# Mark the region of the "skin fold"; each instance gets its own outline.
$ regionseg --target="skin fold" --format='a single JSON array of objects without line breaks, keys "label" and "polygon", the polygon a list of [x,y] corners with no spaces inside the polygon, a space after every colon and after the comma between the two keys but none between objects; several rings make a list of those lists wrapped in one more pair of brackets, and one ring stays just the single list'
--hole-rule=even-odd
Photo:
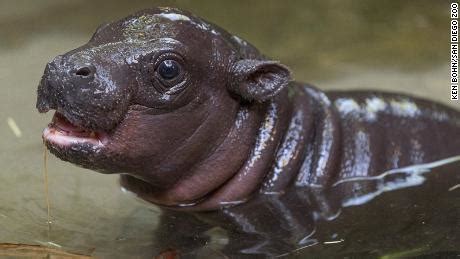
[{"label": "skin fold", "polygon": [[[173,211],[218,212],[207,220],[210,225],[231,225],[251,236],[249,244],[268,236],[289,236],[291,241],[276,243],[276,252],[292,249],[288,244],[306,242],[313,220],[311,211],[320,209],[325,218],[337,213],[338,200],[331,199],[326,192],[338,183],[361,177],[375,177],[389,170],[433,162],[460,154],[460,138],[455,138],[460,129],[460,115],[457,111],[430,101],[399,94],[368,91],[324,92],[308,84],[293,81],[288,67],[266,57],[250,44],[214,25],[184,11],[168,8],[157,8],[142,11],[117,21],[100,26],[87,44],[57,57],[48,63],[38,89],[37,108],[40,112],[57,111],[53,121],[44,133],[44,140],[49,150],[62,160],[103,173],[119,173],[121,186],[147,201]],[[287,218],[281,228],[250,227],[243,218],[252,217],[247,204],[254,208]],[[348,187],[340,192],[350,191],[352,187]],[[302,205],[288,209],[293,204]],[[276,220],[271,225],[282,224]]]}]

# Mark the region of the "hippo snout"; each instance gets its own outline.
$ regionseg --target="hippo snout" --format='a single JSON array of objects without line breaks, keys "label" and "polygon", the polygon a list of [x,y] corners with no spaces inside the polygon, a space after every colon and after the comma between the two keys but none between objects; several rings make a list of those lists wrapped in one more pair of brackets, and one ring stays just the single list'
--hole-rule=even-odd
[{"label": "hippo snout", "polygon": [[37,109],[43,113],[53,109],[63,108],[66,104],[64,103],[59,104],[59,102],[66,93],[70,93],[70,89],[74,93],[80,91],[93,85],[94,87],[95,81],[96,69],[94,65],[84,64],[72,64],[64,63],[62,56],[58,56],[46,65],[45,70],[38,88],[38,92]]},{"label": "hippo snout", "polygon": [[77,69],[76,73],[75,71],[75,76],[82,78],[84,78],[93,77],[95,73],[96,68],[92,65],[86,65],[88,66],[83,66]]},{"label": "hippo snout", "polygon": [[55,110],[75,125],[92,130],[100,130],[109,131],[120,121],[127,108],[130,96],[130,80],[129,73],[124,72],[125,77],[118,77],[120,66],[107,66],[106,61],[102,57],[95,58],[91,54],[90,48],[85,51],[72,51],[63,55],[59,55],[47,64],[38,88],[37,102],[36,106],[39,112],[45,113],[51,110]]},{"label": "hippo snout", "polygon": [[52,88],[52,86],[50,81],[48,78],[50,74],[50,70],[54,69],[53,68],[52,66],[49,62],[45,67],[45,71],[39,84],[37,92],[37,100],[36,107],[40,113],[45,113],[49,111],[51,109],[57,109],[57,105],[56,102],[57,98],[52,94],[56,92],[50,88]]}]

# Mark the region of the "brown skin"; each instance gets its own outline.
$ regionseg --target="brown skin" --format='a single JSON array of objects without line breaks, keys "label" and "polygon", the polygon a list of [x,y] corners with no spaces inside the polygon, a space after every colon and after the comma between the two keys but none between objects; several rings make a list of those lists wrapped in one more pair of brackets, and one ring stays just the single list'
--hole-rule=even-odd
[{"label": "brown skin", "polygon": [[[404,96],[370,92],[325,94],[309,86],[290,82],[290,71],[283,65],[266,59],[247,43],[230,35],[221,29],[187,13],[169,9],[153,9],[140,12],[116,22],[100,27],[88,43],[77,49],[57,57],[48,64],[38,90],[37,107],[41,113],[54,109],[74,126],[96,132],[103,145],[93,145],[89,143],[58,143],[45,137],[46,146],[57,156],[67,161],[105,173],[123,173],[120,184],[149,201],[166,206],[187,206],[190,210],[217,209],[222,202],[239,202],[248,198],[264,180],[261,190],[266,193],[282,192],[297,178],[297,185],[326,185],[338,180],[359,175],[372,176],[393,168],[433,161],[458,154],[458,144],[447,137],[458,131],[458,113],[440,105]],[[165,79],[159,73],[159,67],[165,61],[176,61],[179,70],[173,79]],[[273,136],[267,144],[263,134]],[[357,157],[365,158],[368,164],[363,165]],[[277,131],[268,125],[276,121]],[[414,151],[423,153],[415,160]],[[366,172],[354,172],[356,168],[366,169]],[[368,141],[357,148],[357,141]],[[435,119],[436,113],[445,119]],[[284,177],[277,177],[283,171]]]},{"label": "brown skin", "polygon": [[[99,28],[90,41],[79,48],[57,57],[48,64],[38,89],[37,107],[40,112],[57,111],[54,121],[45,131],[44,140],[51,152],[62,159],[99,172],[121,174],[121,185],[147,201],[175,210],[208,211],[222,209],[219,213],[241,228],[249,229],[237,214],[243,213],[245,206],[227,207],[253,200],[246,213],[260,213],[270,220],[270,213],[286,214],[277,197],[288,205],[301,204],[288,211],[297,214],[287,219],[290,225],[296,217],[301,218],[312,211],[311,206],[330,212],[339,199],[328,200],[315,188],[326,189],[337,183],[358,177],[373,177],[391,169],[431,162],[460,154],[460,138],[453,138],[460,130],[460,113],[436,103],[401,95],[375,92],[322,92],[311,86],[291,81],[288,68],[263,56],[250,44],[188,13],[175,9],[161,8],[145,10]],[[298,230],[304,234],[310,230],[311,218]],[[254,206],[263,208],[259,210],[250,210]],[[263,235],[278,231],[272,229]]]}]

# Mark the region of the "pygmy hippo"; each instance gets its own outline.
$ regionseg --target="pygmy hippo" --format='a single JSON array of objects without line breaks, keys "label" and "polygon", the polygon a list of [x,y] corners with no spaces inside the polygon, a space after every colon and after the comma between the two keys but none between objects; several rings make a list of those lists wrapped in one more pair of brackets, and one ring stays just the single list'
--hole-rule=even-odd
[{"label": "pygmy hippo", "polygon": [[141,11],[117,21],[99,27],[88,43],[67,53],[58,56],[48,63],[38,88],[37,108],[41,114],[55,109],[54,118],[42,134],[48,150],[61,159],[99,172],[120,174],[121,186],[149,202],[174,210],[199,211],[211,211],[238,205],[256,197],[275,195],[282,196],[293,189],[327,188],[337,183],[361,177],[372,177],[393,169],[440,160],[460,154],[460,138],[452,138],[460,132],[460,113],[440,104],[404,95],[371,91],[324,92],[308,84],[293,81],[288,67],[261,54],[254,46],[216,26],[184,11],[168,8],[158,8]]}]

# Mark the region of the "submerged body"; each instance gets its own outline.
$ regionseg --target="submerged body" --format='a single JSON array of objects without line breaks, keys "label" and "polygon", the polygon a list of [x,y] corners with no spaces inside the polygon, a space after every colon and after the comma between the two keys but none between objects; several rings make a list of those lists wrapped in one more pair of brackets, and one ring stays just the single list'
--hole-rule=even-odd
[{"label": "submerged body", "polygon": [[[432,162],[459,155],[460,141],[454,137],[460,128],[459,114],[454,110],[435,103],[402,95],[377,92],[356,91],[340,92],[322,92],[311,86],[293,82],[289,87],[270,102],[259,104],[259,109],[251,109],[245,105],[239,111],[234,121],[232,130],[209,157],[200,162],[198,169],[194,168],[172,188],[157,194],[154,189],[128,175],[122,175],[122,186],[134,192],[144,199],[161,205],[163,201],[181,201],[175,204],[182,209],[203,210],[211,210],[243,203],[254,195],[281,195],[293,186],[306,188],[327,187],[339,182],[361,177],[373,177],[393,169]],[[241,137],[254,126],[249,139]]]},{"label": "submerged body", "polygon": [[[455,137],[460,130],[460,113],[443,105],[403,95],[367,91],[323,92],[311,86],[292,81],[287,67],[266,58],[248,43],[192,15],[175,9],[161,8],[143,11],[113,23],[101,26],[87,44],[56,58],[48,64],[38,90],[37,107],[41,113],[56,109],[56,115],[43,136],[47,146],[58,158],[104,173],[121,173],[121,186],[135,193],[143,199],[169,209],[193,211],[220,211],[244,229],[244,224],[235,213],[245,209],[244,203],[254,200],[276,205],[280,218],[291,209],[282,209],[282,204],[296,208],[301,215],[306,215],[314,207],[323,207],[326,219],[336,214],[338,209],[324,208],[332,204],[327,190],[343,187],[340,193],[356,193],[356,186],[344,184],[355,179],[376,177],[388,171],[413,165],[425,164],[460,155],[460,138]],[[295,243],[300,243],[311,229],[298,231]],[[303,192],[314,193],[315,201],[310,198]]]}]

